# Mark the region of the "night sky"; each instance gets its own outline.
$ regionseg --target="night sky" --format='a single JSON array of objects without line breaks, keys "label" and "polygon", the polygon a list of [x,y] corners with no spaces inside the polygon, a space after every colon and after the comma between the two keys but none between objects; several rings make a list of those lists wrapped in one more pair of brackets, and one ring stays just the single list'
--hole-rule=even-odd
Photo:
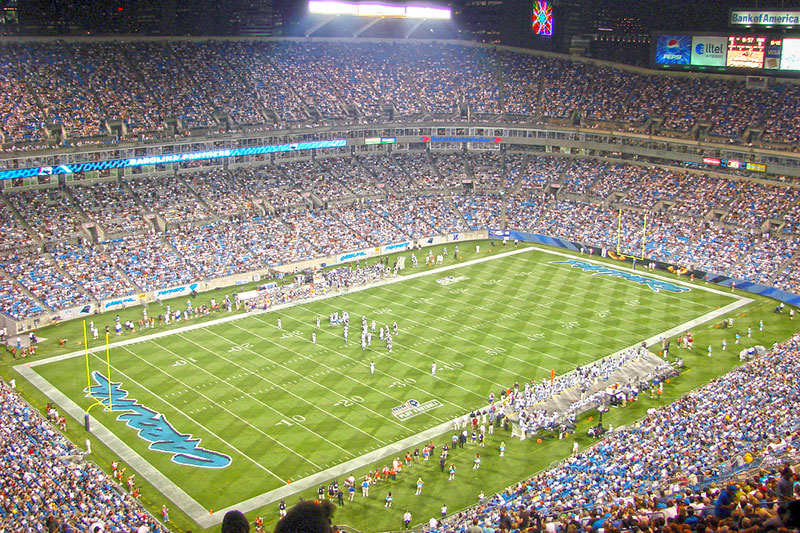
[{"label": "night sky", "polygon": [[[610,8],[622,14],[628,13],[641,19],[645,26],[652,31],[664,30],[707,31],[726,31],[728,13],[731,8],[788,8],[797,9],[800,3],[796,1],[774,0],[767,2],[760,0],[593,0],[597,7]],[[273,0],[275,8],[282,13],[285,24],[290,24],[303,16],[306,10],[307,0]],[[446,0],[420,0],[419,4],[444,4]],[[518,2],[528,4],[530,0],[503,0],[508,5]],[[412,3],[411,0],[382,0],[388,3]],[[455,1],[463,4],[464,0],[451,0],[451,4]]]}]

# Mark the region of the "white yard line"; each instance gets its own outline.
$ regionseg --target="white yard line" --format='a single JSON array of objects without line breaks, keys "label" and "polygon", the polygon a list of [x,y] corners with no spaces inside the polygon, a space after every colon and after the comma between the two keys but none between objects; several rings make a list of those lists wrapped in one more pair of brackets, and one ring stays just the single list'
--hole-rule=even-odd
[{"label": "white yard line", "polygon": [[[481,318],[470,314],[469,316],[480,322],[486,323],[490,323],[493,329],[499,328],[511,331],[515,334],[522,334],[520,330],[508,327],[502,324],[505,315],[499,315],[492,319]],[[466,325],[462,325],[464,328],[475,331],[482,331],[485,335],[494,337],[507,344],[511,344],[526,349],[530,347],[509,340],[490,333],[484,332],[478,328]],[[547,319],[547,316],[530,309],[523,309],[512,305],[506,304],[507,306],[529,314]],[[583,321],[587,321],[592,323],[601,324],[601,322],[589,318],[585,315],[580,315],[566,311],[562,309],[563,313],[576,317]],[[423,305],[418,311],[435,319],[442,319],[452,323],[457,323],[441,315],[433,315],[423,310]],[[547,330],[548,333],[563,336],[572,339],[575,337],[553,328]],[[407,308],[412,307],[402,303],[400,299],[395,300],[383,298],[383,300],[391,303],[394,305],[400,305]],[[565,348],[560,344],[544,338],[536,342],[545,342],[559,348]],[[562,363],[573,364],[555,356],[548,354],[540,354],[546,357],[560,361]],[[424,328],[434,329],[427,323],[422,323],[412,320],[410,321],[420,325]],[[419,287],[409,286],[408,288],[420,291],[426,294],[430,294],[424,289]],[[446,305],[434,301],[429,303],[438,307],[448,308]],[[583,343],[591,344],[602,349],[606,348],[593,342],[584,340]],[[453,335],[454,338],[458,338],[466,342],[471,342],[485,347],[484,345],[464,339],[457,335]],[[504,298],[517,299],[525,301],[530,301],[523,298],[504,295]],[[487,311],[491,311],[488,307],[479,306],[471,306],[476,309],[481,309]],[[523,363],[530,364],[532,363],[522,360],[518,360]],[[634,322],[614,317],[618,319],[633,323]],[[525,294],[533,294],[525,290]],[[619,328],[613,328],[622,331],[626,331]],[[546,371],[543,367],[537,367]],[[540,294],[536,296],[541,298]],[[444,348],[449,349],[446,345]],[[373,297],[381,297],[373,295]]]},{"label": "white yard line", "polygon": [[[449,420],[418,434],[380,448],[341,464],[217,511],[211,514],[180,488],[96,420],[92,420],[93,433],[111,448],[119,457],[161,490],[165,495],[203,528],[208,528],[220,524],[227,510],[236,509],[246,512],[257,509],[346,473],[363,467],[384,457],[397,454],[421,442],[425,442],[452,429],[452,424]],[[76,403],[59,391],[32,369],[37,366],[85,355],[82,350],[17,366],[13,368],[55,402],[67,413],[82,423],[84,411]],[[201,323],[112,343],[110,347],[115,348],[217,325],[318,300],[336,297],[342,293],[330,293],[314,299],[279,305],[268,310],[232,315]],[[524,248],[451,265],[432,270],[389,279],[370,285],[351,289],[347,294],[430,275],[435,275],[455,269],[535,250],[549,254],[573,259],[577,256],[531,246]],[[662,337],[669,337],[690,329],[701,323],[717,318],[752,302],[749,298],[740,297],[738,301],[644,340],[648,344],[654,344]],[[612,265],[617,269],[721,295],[732,296],[729,293],[648,272],[635,271],[622,265]],[[606,264],[580,256],[579,260],[595,264]],[[105,350],[104,346],[90,350]],[[617,353],[640,345],[636,344]]]},{"label": "white yard line", "polygon": [[[123,349],[152,368],[163,373],[182,385],[190,389],[210,403],[216,405],[233,417],[282,446],[281,443],[232,412],[201,392],[191,388],[188,384],[177,378],[166,373],[159,367],[151,363],[133,352],[126,347]],[[222,441],[259,467],[272,475],[277,479],[282,481],[283,479],[253,459],[230,444],[229,440],[212,431],[188,414],[160,396],[154,393],[148,388],[141,384],[141,382],[135,381],[136,384],[157,398],[171,406],[182,414],[188,419],[202,427],[202,428]],[[300,458],[314,466],[319,467],[315,463],[296,453]],[[111,365],[120,374],[126,377],[126,374]]]},{"label": "white yard line", "polygon": [[[290,448],[260,429],[236,415],[215,401],[194,389],[194,392],[200,395],[214,405],[227,412],[257,432],[274,441],[288,451],[310,463],[317,468],[321,467],[300,454],[296,453]],[[270,405],[257,399],[249,393],[238,387],[228,382],[223,380],[226,385],[249,397],[254,401],[283,418],[290,418],[292,417],[276,409]],[[321,437],[312,430],[295,421],[293,424],[303,428],[316,438],[320,438],[325,441],[334,446],[344,453],[349,453],[348,451],[325,438]],[[198,365],[187,360],[187,366],[192,366],[204,373],[214,377],[216,376]],[[160,370],[172,379],[191,389],[192,388],[178,378],[171,375],[165,372],[155,365],[150,365],[159,370]],[[181,356],[169,349],[153,341],[155,345],[176,357],[178,359],[183,359]],[[128,351],[148,364],[151,364],[132,352]],[[218,357],[220,355],[209,352]],[[193,342],[196,346],[201,347]]]},{"label": "white yard line", "polygon": [[[590,299],[580,295],[576,295],[554,287],[549,287],[560,294],[563,294],[585,301]],[[553,271],[561,278],[568,278],[570,273],[571,267],[569,270],[565,269],[558,269]],[[565,314],[570,315],[585,320],[587,316],[569,312],[563,309],[559,310]],[[624,317],[614,317],[619,321],[634,325],[639,324],[634,320],[629,320]],[[664,306],[665,309],[685,309],[687,306],[671,305],[669,304]],[[521,300],[525,302],[530,301],[516,296],[503,295],[504,297],[516,300]],[[551,301],[559,301],[551,297],[545,297],[535,292],[536,298],[546,298]],[[618,327],[612,326],[612,328],[628,334],[628,330]],[[593,323],[603,324],[597,320],[589,320]],[[659,296],[666,295],[665,291],[659,293]],[[519,309],[521,308],[509,305],[509,307]],[[523,286],[527,283],[522,278]],[[535,294],[531,292],[525,291],[526,294]],[[551,281],[555,276],[550,277]]]},{"label": "white yard line", "polygon": [[[377,389],[372,386],[347,375],[333,367],[330,367],[310,356],[306,356],[296,351],[281,344],[246,330],[245,330],[261,339],[274,345],[282,349],[293,353],[316,366],[320,366],[328,369],[331,373],[335,373],[372,391],[380,394],[394,401],[402,403],[404,400],[397,399]],[[313,380],[309,379],[308,375],[303,375],[287,367],[283,367],[298,375],[303,379],[311,382],[318,386],[322,387],[343,399],[349,399],[335,390],[325,386]],[[405,429],[405,426],[386,416],[380,414],[366,406],[362,403],[354,402],[354,406],[356,405],[389,422]],[[320,345],[320,347],[332,352],[342,355],[337,350]],[[358,364],[363,364],[352,358],[346,357],[352,362]],[[255,353],[257,356],[269,360],[269,359],[260,354]],[[377,372],[380,374],[389,375],[382,372]],[[383,441],[382,444],[387,444]],[[261,321],[267,325],[266,322]],[[284,366],[279,364],[277,366]]]},{"label": "white yard line", "polygon": [[[435,315],[422,311],[422,313],[433,318],[446,321],[468,330],[479,332],[488,337],[494,338],[503,343],[510,344],[525,349],[530,349],[531,347],[514,342],[479,328],[471,326],[452,320],[440,315]],[[489,349],[494,346],[487,346],[477,342],[466,339],[457,335],[452,335],[453,338],[460,339],[461,341],[479,346],[484,349]],[[516,360],[521,363],[540,368],[538,369],[549,371],[549,369],[540,366],[523,359],[507,356]],[[393,305],[400,305],[410,309],[414,309],[412,307],[394,300],[373,295],[373,297],[381,299],[387,302],[394,302]],[[559,361],[564,364],[574,364],[565,360],[553,355],[541,353],[540,355]],[[413,322],[421,326],[438,331],[442,332],[444,331],[430,326],[429,323],[423,323],[411,320]],[[498,326],[494,321],[484,319],[479,319],[483,322],[491,322],[493,328]],[[598,348],[605,349],[604,347],[590,341],[584,341],[590,344],[592,344]],[[550,330],[551,333],[558,333],[571,338],[569,335]],[[413,289],[421,290],[426,294],[430,294],[423,289],[411,287]],[[545,341],[560,347],[563,347],[559,344]],[[517,330],[511,330],[515,333],[521,333]],[[436,304],[442,307],[446,307],[441,304]],[[484,308],[481,306],[473,306],[479,308]]]},{"label": "white yard line", "polygon": [[[423,393],[439,399],[443,402],[451,405],[462,410],[468,410],[466,408],[426,390],[411,384],[407,384],[406,388],[413,388]],[[342,357],[352,361],[357,361],[351,357],[330,347],[325,347],[330,351],[334,352]],[[321,328],[320,333],[327,333],[336,337],[337,338],[342,338],[337,334],[329,330],[325,330]],[[390,376],[389,374],[376,368],[376,372],[383,375]],[[414,367],[396,359],[392,359],[398,362],[413,369]],[[290,316],[285,316],[285,318],[294,320],[302,323],[300,320]],[[258,320],[267,323],[259,318]]]},{"label": "white yard line", "polygon": [[[308,400],[296,394],[287,388],[254,373],[230,359],[223,357],[209,349],[181,335],[182,339],[213,355],[226,361],[230,364],[238,367],[259,379],[267,382],[281,390],[288,395],[294,397],[300,402],[306,404],[312,409],[320,411],[329,417],[337,420],[341,423],[350,427],[371,439],[376,440],[385,446],[386,442],[360,429],[339,417]],[[352,452],[320,435],[316,432],[298,422],[294,422],[298,425],[303,427],[317,438],[321,439],[334,446],[347,455],[353,455]],[[345,396],[312,380],[300,373],[295,371],[284,365],[278,364],[283,368],[292,372],[304,380],[315,384],[331,392],[342,399],[346,399]],[[274,363],[274,361],[246,347],[245,351]],[[229,342],[234,343],[230,339],[209,330],[209,333]],[[258,334],[247,331],[252,335],[262,338]],[[259,403],[266,406],[271,409],[266,403],[256,400]]]},{"label": "white yard line", "polygon": [[[429,355],[414,349],[407,345],[397,342],[398,349],[405,349],[411,351],[432,362],[437,360]],[[477,375],[462,368],[460,370],[476,379],[489,383],[500,388],[504,388],[506,384],[496,383],[482,376]],[[444,379],[437,375],[433,377],[470,394],[476,394],[474,390],[463,387],[450,381]],[[430,373],[415,367],[406,363],[400,359],[392,357],[393,360],[408,367],[418,371],[425,375],[430,375]],[[432,341],[430,343],[455,352],[461,356],[465,356],[471,359],[475,358],[446,346],[440,344]],[[358,302],[346,296],[341,297],[350,302],[356,303],[362,306],[369,307],[369,306]],[[429,329],[445,333],[437,328],[429,327]],[[506,370],[494,365],[488,364],[488,366],[493,366],[499,370]],[[405,319],[418,324],[420,323],[412,320]],[[460,337],[454,335],[451,337],[460,339]],[[486,363],[481,359],[481,363]],[[385,342],[377,340],[376,342]],[[332,305],[331,308],[336,309]],[[399,337],[392,337],[394,339]],[[482,398],[484,396],[478,395]]]}]

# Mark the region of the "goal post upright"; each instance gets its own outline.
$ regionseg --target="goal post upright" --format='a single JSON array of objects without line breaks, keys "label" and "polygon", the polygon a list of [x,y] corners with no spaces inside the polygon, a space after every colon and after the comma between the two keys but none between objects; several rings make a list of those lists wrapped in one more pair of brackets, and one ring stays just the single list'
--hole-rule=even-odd
[{"label": "goal post upright", "polygon": [[[88,341],[86,325],[86,321],[83,319],[83,329],[84,345],[85,361],[87,381],[87,394],[94,402],[89,405],[86,409],[87,416],[92,407],[99,405],[103,405],[101,400],[97,398],[92,394],[91,377],[89,358]],[[110,410],[111,406],[110,370],[110,363],[108,349],[108,334],[106,334],[106,350],[107,366],[109,373],[109,397],[108,395],[109,403],[108,409]]]},{"label": "goal post upright", "polygon": [[[622,208],[618,208],[617,242],[616,251],[617,255],[622,256],[621,246],[622,224],[623,212]],[[635,259],[644,260],[645,256],[647,239],[647,213],[645,213],[643,222],[641,244],[641,256]],[[636,257],[631,252],[630,257]]]},{"label": "goal post upright", "polygon": [[645,213],[644,216],[643,228],[642,241],[642,251],[641,255],[640,260],[644,260],[645,256],[646,247],[646,243],[647,221],[647,213]]}]

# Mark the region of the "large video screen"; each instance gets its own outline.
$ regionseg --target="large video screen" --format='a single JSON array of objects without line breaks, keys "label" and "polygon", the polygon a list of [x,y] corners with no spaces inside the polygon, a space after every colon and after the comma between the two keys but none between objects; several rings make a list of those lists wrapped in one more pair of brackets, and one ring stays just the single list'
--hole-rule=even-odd
[{"label": "large video screen", "polygon": [[532,6],[531,26],[534,34],[545,36],[551,36],[553,33],[553,10],[551,1],[541,0],[534,0]]},{"label": "large video screen", "polygon": [[771,38],[766,41],[764,64],[764,69],[775,70],[780,68],[782,49],[782,39],[778,38]]},{"label": "large video screen", "polygon": [[715,72],[728,72],[741,75],[743,70],[766,75],[796,76],[800,75],[800,34],[771,34],[766,32],[760,35],[688,34],[655,33],[652,40],[651,57],[654,66],[670,70],[699,70]]},{"label": "large video screen", "polygon": [[744,36],[729,36],[728,43],[726,65],[728,67],[762,69],[764,64],[766,37]]},{"label": "large video screen", "polygon": [[702,66],[725,66],[725,62],[727,46],[727,38],[715,36],[692,36],[691,61],[691,65]]},{"label": "large video screen", "polygon": [[656,47],[656,63],[667,65],[689,65],[691,57],[692,36],[688,35],[660,35],[657,40]]},{"label": "large video screen", "polygon": [[783,70],[800,70],[800,38],[785,38],[783,41],[780,69]]}]

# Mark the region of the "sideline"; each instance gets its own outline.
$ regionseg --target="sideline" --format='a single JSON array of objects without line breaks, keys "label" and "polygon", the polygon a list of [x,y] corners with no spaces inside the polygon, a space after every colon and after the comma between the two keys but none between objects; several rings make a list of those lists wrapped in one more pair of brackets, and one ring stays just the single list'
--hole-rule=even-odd
[{"label": "sideline", "polygon": [[[291,495],[316,486],[322,482],[362,467],[389,455],[395,455],[452,429],[452,421],[448,421],[406,438],[317,473],[211,513],[97,420],[91,419],[92,433],[99,438],[122,460],[143,476],[201,527],[210,528],[220,524],[226,512],[235,508],[246,513],[286,498]],[[455,269],[533,251],[574,259],[575,255],[541,248],[537,246],[527,246],[523,248],[404,276],[400,276],[351,289],[345,292],[330,292],[318,297],[278,305],[268,309],[239,313],[205,322],[111,343],[109,348],[117,348],[196,330],[308,303],[449,271]],[[34,367],[85,355],[82,350],[12,367],[22,376],[61,407],[63,411],[82,424],[84,411],[72,400],[35,372]],[[737,301],[646,339],[648,346],[657,342],[661,336],[669,337],[754,302],[751,298],[739,297]],[[737,298],[729,293],[666,277],[647,271],[633,270],[621,265],[614,268],[708,292]],[[581,261],[608,266],[603,262],[579,256]],[[639,346],[638,343],[605,357],[610,357]],[[90,349],[90,353],[105,351],[103,346]]]}]

